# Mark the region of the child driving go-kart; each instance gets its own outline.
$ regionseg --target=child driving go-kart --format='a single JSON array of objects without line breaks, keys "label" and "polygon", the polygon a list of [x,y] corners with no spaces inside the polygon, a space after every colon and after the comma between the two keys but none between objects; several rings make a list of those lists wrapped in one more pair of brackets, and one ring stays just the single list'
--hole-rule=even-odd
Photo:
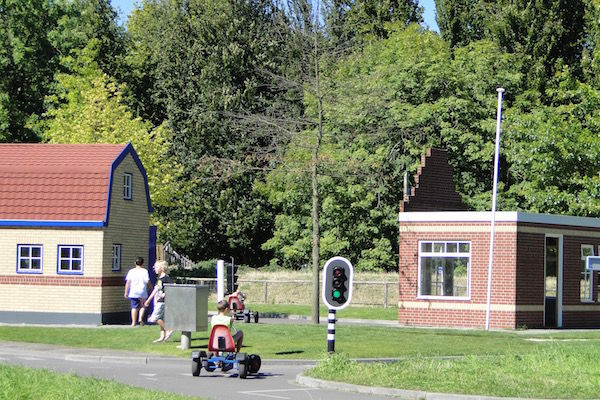
[{"label": "child driving go-kart", "polygon": [[194,351],[192,354],[192,374],[198,377],[202,368],[209,372],[213,372],[216,368],[220,368],[224,372],[236,368],[241,379],[245,379],[249,373],[256,373],[260,370],[261,361],[260,356],[253,354],[249,356],[245,353],[241,353],[243,338],[243,333],[240,329],[236,331],[233,325],[234,317],[229,314],[229,302],[226,300],[221,300],[217,305],[218,314],[214,315],[211,319],[211,330],[207,348],[209,353],[202,351]]}]

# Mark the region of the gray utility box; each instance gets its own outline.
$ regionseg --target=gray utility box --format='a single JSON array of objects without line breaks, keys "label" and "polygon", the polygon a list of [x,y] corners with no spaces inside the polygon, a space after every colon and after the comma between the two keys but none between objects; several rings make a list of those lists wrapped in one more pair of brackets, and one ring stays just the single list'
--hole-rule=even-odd
[{"label": "gray utility box", "polygon": [[165,329],[172,330],[190,332],[208,331],[208,286],[203,286],[187,284],[165,284]]}]

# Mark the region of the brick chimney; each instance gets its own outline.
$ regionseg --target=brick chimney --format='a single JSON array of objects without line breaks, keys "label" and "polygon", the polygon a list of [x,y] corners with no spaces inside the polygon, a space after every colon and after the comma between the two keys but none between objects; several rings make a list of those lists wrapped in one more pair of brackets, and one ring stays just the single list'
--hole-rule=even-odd
[{"label": "brick chimney", "polygon": [[425,155],[422,156],[421,163],[414,177],[415,182],[415,186],[411,188],[409,195],[405,195],[403,200],[400,205],[400,212],[431,211],[464,211],[468,210],[467,206],[462,202],[461,196],[457,193],[453,177],[453,170],[448,162],[447,151],[442,149],[428,149]]}]

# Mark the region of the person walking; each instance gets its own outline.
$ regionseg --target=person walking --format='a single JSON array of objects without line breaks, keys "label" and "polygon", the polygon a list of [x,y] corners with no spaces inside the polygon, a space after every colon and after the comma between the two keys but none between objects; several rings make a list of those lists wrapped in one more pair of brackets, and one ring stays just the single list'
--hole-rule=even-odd
[{"label": "person walking", "polygon": [[161,329],[159,338],[153,341],[155,343],[168,341],[174,330],[166,330],[164,323],[165,297],[164,284],[173,283],[173,281],[167,274],[168,263],[165,261],[157,261],[154,265],[154,270],[157,276],[157,281],[152,292],[144,304],[145,308],[150,305],[150,301],[154,300],[154,306],[152,314],[148,319],[149,322],[157,323]]},{"label": "person walking", "polygon": [[149,275],[147,269],[143,268],[144,260],[142,257],[137,257],[135,261],[135,267],[129,270],[125,279],[126,281],[124,293],[124,297],[130,299],[131,309],[131,326],[135,326],[138,320],[141,327],[144,325],[143,319],[145,312],[145,308],[144,304],[150,288],[150,284]]}]

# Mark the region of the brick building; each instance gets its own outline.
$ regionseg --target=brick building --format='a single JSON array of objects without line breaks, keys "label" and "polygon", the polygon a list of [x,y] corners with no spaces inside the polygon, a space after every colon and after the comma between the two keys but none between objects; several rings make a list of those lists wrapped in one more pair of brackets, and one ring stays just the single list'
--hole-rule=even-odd
[{"label": "brick building", "polygon": [[[491,212],[468,212],[456,191],[445,151],[433,149],[425,155],[415,178],[416,185],[404,199],[399,216],[399,321],[403,326],[485,327],[486,314]],[[512,329],[523,326],[531,328],[554,327],[600,327],[600,306],[598,302],[598,273],[585,271],[584,264],[586,255],[600,255],[600,219],[516,212],[497,212],[496,216],[490,321],[490,327]]]},{"label": "brick building", "polygon": [[129,302],[123,298],[124,277],[136,256],[142,256],[151,264],[155,249],[149,217],[152,210],[145,171],[132,145],[0,144],[0,248],[2,255],[0,262],[0,291],[3,295],[0,304],[0,322],[16,322],[74,324],[94,324],[125,321],[129,318]]}]

